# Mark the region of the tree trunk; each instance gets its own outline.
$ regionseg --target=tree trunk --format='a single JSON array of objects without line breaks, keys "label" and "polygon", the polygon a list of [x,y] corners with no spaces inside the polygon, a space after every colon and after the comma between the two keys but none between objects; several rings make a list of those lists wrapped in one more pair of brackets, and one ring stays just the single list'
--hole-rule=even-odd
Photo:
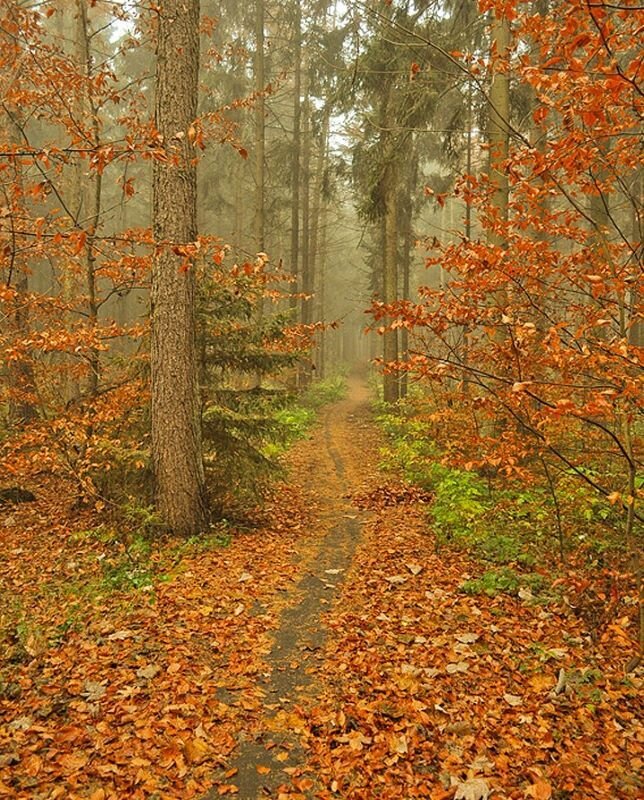
[{"label": "tree trunk", "polygon": [[256,252],[265,252],[265,168],[265,99],[264,92],[266,84],[265,73],[265,11],[264,0],[256,0],[255,32],[256,36],[255,71],[255,90],[257,94],[255,113],[255,206],[254,231]]},{"label": "tree trunk", "polygon": [[[407,178],[407,183],[403,206],[404,211],[403,218],[403,229],[402,236],[403,240],[402,267],[402,297],[405,301],[410,299],[410,276],[412,256],[412,251],[414,244],[413,235],[414,197],[418,175],[418,157],[415,139],[412,137],[410,148],[411,155]],[[409,330],[403,326],[400,337],[400,346],[402,361],[409,362]],[[401,373],[399,393],[401,398],[405,398],[408,393],[408,371],[406,370]]]},{"label": "tree trunk", "polygon": [[305,68],[303,92],[304,96],[302,134],[303,141],[302,148],[301,188],[302,208],[302,232],[301,255],[302,293],[306,296],[301,299],[301,321],[305,324],[310,324],[313,317],[312,299],[308,299],[313,293],[313,278],[311,260],[311,205],[310,201],[311,197],[310,187],[311,183],[311,123],[310,116],[311,108],[309,92],[309,66],[307,61]]},{"label": "tree trunk", "polygon": [[291,289],[292,295],[289,302],[290,308],[293,313],[297,308],[297,282],[299,271],[299,235],[300,171],[301,129],[301,105],[302,40],[301,21],[301,4],[299,0],[295,0],[294,5],[295,14],[294,25],[294,73],[292,163],[291,186],[292,190],[291,205],[291,246],[290,250],[291,268],[291,274],[294,279]]},{"label": "tree trunk", "polygon": [[[330,107],[328,102],[324,109],[321,136],[317,157],[315,181],[313,189],[313,196],[309,266],[310,274],[311,291],[316,293],[315,314],[318,320],[324,320],[324,301],[323,297],[324,287],[325,251],[326,231],[324,227],[326,216],[326,201],[323,196],[328,157],[329,143]],[[319,335],[319,342],[315,368],[318,379],[324,377],[324,330]]]},{"label": "tree trunk", "polygon": [[[384,238],[383,299],[386,305],[396,302],[398,291],[398,279],[397,258],[398,252],[397,190],[394,165],[390,163],[386,168],[384,183],[385,198]],[[398,331],[394,329],[385,331],[383,338],[383,357],[385,364],[398,361]],[[386,403],[395,403],[399,398],[399,384],[397,372],[385,372],[383,379],[383,398]]]},{"label": "tree trunk", "polygon": [[[493,77],[489,95],[489,172],[493,187],[491,203],[498,224],[502,226],[508,220],[509,181],[507,172],[503,165],[509,155],[509,117],[510,113],[509,74],[497,60],[506,58],[510,45],[510,25],[506,16],[499,18],[495,16],[492,23],[492,51],[495,63]],[[505,242],[504,230],[489,230],[488,239],[490,244],[502,246]]]},{"label": "tree trunk", "polygon": [[[255,59],[255,89],[256,93],[255,124],[255,199],[254,230],[255,248],[257,253],[264,253],[266,249],[265,240],[265,137],[266,133],[265,116],[265,90],[266,86],[265,63],[265,11],[264,0],[256,0],[255,29],[256,48]],[[264,314],[264,298],[260,293],[255,311],[255,318],[258,326],[262,325]],[[255,383],[257,388],[261,387],[262,378],[261,370],[257,369],[255,376]]]},{"label": "tree trunk", "polygon": [[159,17],[155,108],[157,129],[162,136],[167,158],[155,161],[153,168],[153,228],[158,250],[153,266],[151,296],[151,329],[152,450],[156,487],[157,507],[165,525],[178,535],[194,535],[202,529],[205,521],[204,476],[201,448],[200,408],[195,331],[195,281],[194,264],[184,265],[185,256],[175,254],[174,249],[195,241],[197,235],[196,214],[197,182],[195,153],[190,141],[189,128],[196,116],[199,66],[199,0],[165,0]]},{"label": "tree trunk", "polygon": [[[76,166],[78,171],[77,175],[79,199],[79,206],[76,212],[76,225],[86,231],[85,252],[85,267],[88,304],[88,321],[92,331],[97,327],[99,304],[96,275],[96,236],[101,210],[102,177],[99,172],[86,177],[82,175],[83,160],[79,158]],[[79,97],[79,109],[82,115],[76,122],[84,132],[87,125],[86,144],[95,149],[100,145],[100,135],[97,109],[93,99],[92,86],[93,70],[90,49],[90,41],[86,3],[82,0],[77,0],[77,34],[76,43],[80,74],[86,79],[86,84],[81,90]],[[88,392],[91,397],[97,393],[100,379],[100,359],[98,349],[92,348],[89,354]]]},{"label": "tree trunk", "polygon": [[[35,378],[30,354],[8,363],[7,370],[9,382],[14,391],[9,400],[8,419],[10,425],[21,426],[34,421],[38,416],[34,403],[36,391]],[[27,339],[30,333],[29,304],[27,297],[29,289],[28,274],[16,244],[16,235],[11,233],[11,250],[5,284],[8,287],[13,286],[17,292],[14,303],[14,314],[8,321],[18,339]],[[21,162],[18,157],[10,161],[13,174],[14,191],[11,198],[14,205],[10,218],[12,228],[14,224],[14,217],[19,219],[23,214],[20,204],[24,203],[24,188]],[[19,138],[17,124],[19,111],[15,108],[10,110],[6,108],[6,120],[7,142],[19,149]]]}]

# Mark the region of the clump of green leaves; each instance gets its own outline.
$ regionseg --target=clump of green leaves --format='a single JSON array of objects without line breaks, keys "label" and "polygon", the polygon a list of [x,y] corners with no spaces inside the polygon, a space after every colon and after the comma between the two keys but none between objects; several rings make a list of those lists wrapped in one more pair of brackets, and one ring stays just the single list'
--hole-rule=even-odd
[{"label": "clump of green leaves", "polygon": [[503,593],[515,594],[523,587],[537,592],[543,585],[544,581],[542,576],[535,573],[522,574],[509,567],[504,567],[496,569],[489,570],[484,573],[480,577],[463,582],[460,587],[461,591],[470,595],[483,594],[493,597]]}]

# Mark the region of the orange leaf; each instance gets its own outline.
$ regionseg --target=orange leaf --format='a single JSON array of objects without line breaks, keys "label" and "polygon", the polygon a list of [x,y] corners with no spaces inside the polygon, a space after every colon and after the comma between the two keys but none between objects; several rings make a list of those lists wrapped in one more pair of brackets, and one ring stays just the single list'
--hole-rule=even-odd
[{"label": "orange leaf", "polygon": [[545,779],[539,779],[527,789],[525,793],[526,797],[533,798],[533,800],[550,800],[552,797],[552,787]]},{"label": "orange leaf", "polygon": [[195,738],[186,743],[184,746],[184,751],[187,761],[192,764],[199,764],[205,760],[208,754],[209,749],[207,744],[203,739]]}]

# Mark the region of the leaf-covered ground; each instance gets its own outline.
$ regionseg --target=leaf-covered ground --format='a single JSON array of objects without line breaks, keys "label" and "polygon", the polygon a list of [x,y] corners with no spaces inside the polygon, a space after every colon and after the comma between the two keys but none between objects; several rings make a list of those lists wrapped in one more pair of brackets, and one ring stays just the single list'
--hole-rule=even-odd
[{"label": "leaf-covered ground", "polygon": [[432,798],[436,800],[630,798],[639,796],[637,777],[642,765],[641,674],[624,675],[626,620],[616,619],[592,642],[582,620],[558,597],[464,595],[459,586],[483,568],[446,548],[437,553],[425,515],[426,496],[406,487],[388,485],[377,469],[379,442],[362,387],[354,384],[350,398],[328,409],[310,437],[288,455],[292,481],[281,487],[254,527],[219,542],[221,531],[204,542],[156,542],[146,553],[89,515],[73,514],[61,487],[41,488],[38,501],[0,512],[0,645],[0,797],[111,800],[164,800],[229,796],[245,798]]}]

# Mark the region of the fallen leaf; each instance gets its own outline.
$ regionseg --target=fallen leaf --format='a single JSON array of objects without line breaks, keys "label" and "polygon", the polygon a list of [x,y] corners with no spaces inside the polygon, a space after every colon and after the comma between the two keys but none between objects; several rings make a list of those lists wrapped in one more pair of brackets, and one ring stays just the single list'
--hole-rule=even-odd
[{"label": "fallen leaf", "polygon": [[487,800],[489,796],[490,790],[486,781],[480,778],[474,778],[458,784],[453,800]]},{"label": "fallen leaf", "polygon": [[131,630],[123,629],[115,632],[107,637],[107,641],[119,641],[127,639],[132,637],[136,634]]},{"label": "fallen leaf", "polygon": [[406,755],[408,752],[408,744],[406,736],[403,734],[392,734],[389,738],[389,752],[401,755]]},{"label": "fallen leaf", "polygon": [[480,638],[479,634],[465,632],[467,633],[457,634],[454,637],[457,641],[463,644],[471,644],[475,642]]},{"label": "fallen leaf", "polygon": [[150,664],[146,666],[139,668],[136,673],[137,677],[146,679],[151,680],[157,675],[160,670],[159,666],[155,664]]},{"label": "fallen leaf", "polygon": [[447,664],[446,670],[449,674],[453,674],[461,672],[466,672],[469,668],[469,663],[460,661],[462,662],[455,662]]},{"label": "fallen leaf", "polygon": [[545,779],[538,779],[535,783],[528,787],[525,792],[525,796],[531,798],[534,800],[550,800],[552,797],[552,787]]},{"label": "fallen leaf", "polygon": [[392,575],[394,576],[389,576],[385,578],[390,584],[395,585],[403,584],[407,582],[408,578],[404,576],[400,575]]},{"label": "fallen leaf", "polygon": [[519,696],[513,694],[505,693],[503,696],[505,701],[511,706],[516,707],[523,704],[523,698]]},{"label": "fallen leaf", "polygon": [[43,764],[42,758],[36,754],[31,754],[25,759],[24,764],[24,769],[27,775],[33,778],[37,776],[41,769]]},{"label": "fallen leaf", "polygon": [[64,754],[59,760],[60,765],[63,767],[64,771],[69,773],[77,771],[81,769],[87,764],[89,757],[87,754],[77,753],[72,753],[70,754]]},{"label": "fallen leaf", "polygon": [[191,764],[201,764],[207,757],[209,752],[209,748],[206,742],[202,739],[195,737],[184,744],[184,753],[187,761]]},{"label": "fallen leaf", "polygon": [[82,695],[90,702],[95,702],[101,699],[104,695],[106,691],[106,681],[102,682],[97,682],[88,680],[84,683]]}]

